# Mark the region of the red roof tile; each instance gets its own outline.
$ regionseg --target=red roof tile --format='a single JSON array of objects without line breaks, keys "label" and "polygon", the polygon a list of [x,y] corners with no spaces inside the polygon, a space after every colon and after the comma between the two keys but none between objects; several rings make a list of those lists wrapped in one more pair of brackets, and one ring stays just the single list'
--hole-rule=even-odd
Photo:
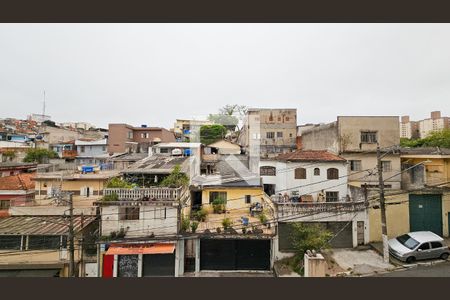
[{"label": "red roof tile", "polygon": [[22,173],[24,174],[19,174],[11,176],[1,177],[0,180],[0,190],[30,190],[34,189],[35,185],[33,178],[34,179],[35,174],[27,173]]},{"label": "red roof tile", "polygon": [[290,153],[280,154],[277,158],[278,160],[299,161],[334,161],[343,162],[347,160],[337,155],[331,153],[325,150],[299,150]]}]

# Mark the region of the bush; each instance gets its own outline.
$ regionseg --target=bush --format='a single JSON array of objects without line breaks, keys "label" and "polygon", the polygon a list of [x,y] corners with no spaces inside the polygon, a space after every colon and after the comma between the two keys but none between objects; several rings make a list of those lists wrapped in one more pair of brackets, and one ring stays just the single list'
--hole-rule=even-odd
[{"label": "bush", "polygon": [[200,222],[205,222],[206,220],[207,215],[208,213],[206,209],[204,208],[203,208],[198,211],[197,210],[195,217],[196,215],[196,219]]},{"label": "bush", "polygon": [[178,164],[171,173],[171,174],[166,177],[161,181],[160,186],[164,187],[177,188],[183,186],[187,186],[189,183],[189,177],[185,174],[181,172],[181,168]]},{"label": "bush", "polygon": [[231,219],[227,218],[226,218],[222,220],[222,225],[224,229],[225,230],[230,229],[232,225],[232,223]]},{"label": "bush", "polygon": [[197,221],[193,221],[190,226],[191,226],[191,229],[192,233],[195,233],[198,227],[199,223]]},{"label": "bush", "polygon": [[37,148],[39,149],[28,149],[26,153],[26,155],[23,161],[26,162],[35,162],[40,164],[45,163],[47,163],[49,159],[58,157],[57,153],[53,151],[45,149],[41,149]]},{"label": "bush", "polygon": [[136,186],[133,184],[131,184],[124,180],[118,177],[113,177],[115,178],[111,178],[107,183],[106,187],[109,188],[132,188]]},{"label": "bush", "polygon": [[218,197],[220,198],[216,198],[212,203],[214,213],[220,213],[225,212],[226,203],[226,199],[222,198]]},{"label": "bush", "polygon": [[181,225],[181,229],[183,232],[187,232],[189,230],[190,226],[190,222],[189,218],[183,217],[182,218]]},{"label": "bush", "polygon": [[118,195],[115,193],[111,193],[113,194],[103,196],[102,200],[105,201],[119,201]]},{"label": "bush", "polygon": [[267,216],[263,213],[262,212],[259,216],[259,221],[260,219],[261,224],[266,224],[268,220]]}]

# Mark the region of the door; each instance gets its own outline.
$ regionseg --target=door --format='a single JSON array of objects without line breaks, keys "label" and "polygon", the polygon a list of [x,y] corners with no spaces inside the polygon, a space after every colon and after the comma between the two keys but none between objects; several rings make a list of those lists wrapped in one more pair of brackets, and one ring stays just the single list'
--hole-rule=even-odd
[{"label": "door", "polygon": [[174,253],[170,254],[153,254],[143,255],[143,277],[147,277],[156,276],[160,277],[165,276],[171,276],[171,277],[175,276],[175,254]]},{"label": "door", "polygon": [[441,236],[443,231],[442,220],[442,196],[438,194],[425,194],[421,195],[409,194],[410,232],[417,231],[431,231]]},{"label": "door", "polygon": [[270,270],[270,250],[271,240],[244,240],[212,239],[203,239],[200,243],[200,270]]},{"label": "door", "polygon": [[271,196],[275,194],[275,185],[273,184],[266,184],[262,185],[264,186],[264,192],[269,196]]},{"label": "door", "polygon": [[427,242],[422,244],[421,244],[416,251],[416,255],[415,253],[416,258],[421,260],[424,259],[428,259],[432,258],[432,251],[430,245],[431,244]]},{"label": "door", "polygon": [[364,221],[357,221],[357,242],[358,246],[360,245],[364,245]]},{"label": "door", "polygon": [[117,277],[137,277],[138,275],[138,265],[139,261],[138,259],[138,255],[118,255],[118,266]]},{"label": "door", "polygon": [[194,191],[196,192],[192,192],[192,208],[195,210],[200,209],[200,208],[202,204],[202,192],[200,191]]}]

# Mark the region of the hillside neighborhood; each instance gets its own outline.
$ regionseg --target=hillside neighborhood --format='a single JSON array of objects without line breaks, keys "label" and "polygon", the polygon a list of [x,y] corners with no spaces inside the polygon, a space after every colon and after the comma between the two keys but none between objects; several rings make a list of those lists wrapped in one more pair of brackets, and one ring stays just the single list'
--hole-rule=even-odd
[{"label": "hillside neighborhood", "polygon": [[440,247],[450,246],[450,118],[437,111],[430,112],[429,118],[414,121],[408,116],[362,116],[354,115],[338,116],[330,123],[304,123],[298,108],[258,108],[239,105],[227,105],[214,114],[200,118],[173,119],[173,128],[164,128],[156,124],[128,124],[125,115],[122,123],[110,123],[107,128],[98,128],[90,122],[55,122],[46,114],[32,114],[23,120],[11,118],[0,119],[0,277],[149,277],[154,276],[187,277],[250,276],[306,277],[375,276],[413,268],[432,268],[448,264],[446,252],[436,259],[430,256],[422,262],[416,257],[397,257],[386,241],[413,232],[429,231],[442,238]]}]

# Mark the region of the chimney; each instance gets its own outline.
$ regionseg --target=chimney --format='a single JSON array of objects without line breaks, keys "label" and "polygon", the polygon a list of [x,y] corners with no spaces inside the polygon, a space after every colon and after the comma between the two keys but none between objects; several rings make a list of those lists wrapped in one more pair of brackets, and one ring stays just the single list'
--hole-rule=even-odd
[{"label": "chimney", "polygon": [[401,119],[401,123],[409,123],[410,121],[410,117],[408,116],[402,116]]},{"label": "chimney", "polygon": [[431,118],[433,119],[437,119],[441,118],[441,112],[439,111],[435,111],[431,112]]}]

